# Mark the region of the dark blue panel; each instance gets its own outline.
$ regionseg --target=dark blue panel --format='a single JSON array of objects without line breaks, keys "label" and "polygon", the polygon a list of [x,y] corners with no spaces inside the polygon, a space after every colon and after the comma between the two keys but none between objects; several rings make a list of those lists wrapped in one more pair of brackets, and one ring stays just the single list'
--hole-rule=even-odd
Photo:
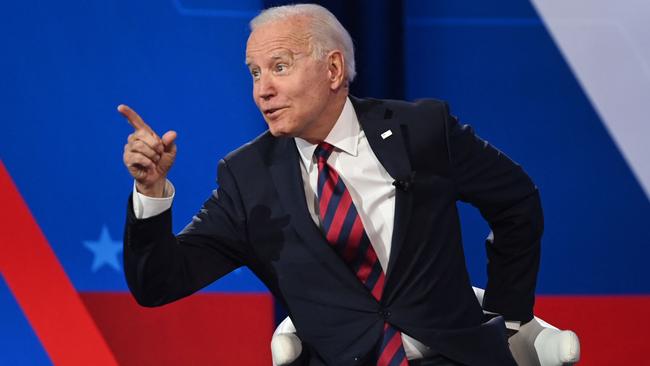
[{"label": "dark blue panel", "polygon": [[444,0],[405,0],[406,18],[429,17],[450,19],[459,18],[529,18],[527,17],[537,18],[537,15],[529,2],[524,0],[507,0],[486,2],[481,0],[464,0],[460,1]]},{"label": "dark blue panel", "polygon": [[[450,101],[453,113],[477,128],[477,132],[523,165],[540,188],[546,220],[539,291],[543,293],[650,293],[650,271],[646,265],[650,252],[650,204],[556,46],[529,3],[524,1],[486,2],[472,1],[407,1],[406,58],[407,98],[436,97]],[[464,235],[472,278],[480,285],[485,282],[485,261],[483,243],[489,229],[472,209],[462,207]]]},{"label": "dark blue panel", "polygon": [[[97,241],[105,225],[110,237],[103,249],[110,251],[110,243],[121,240],[127,196],[132,188],[132,182],[122,163],[122,149],[131,128],[114,109],[120,103],[131,104],[160,134],[171,128],[178,131],[179,156],[170,176],[178,191],[174,206],[174,229],[180,231],[215,187],[216,164],[225,154],[263,131],[265,125],[251,98],[252,84],[243,60],[249,16],[258,10],[259,2],[190,1],[166,1],[54,2],[22,1],[5,2],[0,13],[0,39],[4,50],[0,63],[3,74],[0,89],[3,110],[0,155],[75,286],[81,290],[126,290],[121,271],[104,264],[92,271],[95,255],[83,242]],[[222,280],[218,287],[230,291],[257,291],[265,289],[247,269]],[[228,4],[226,13],[219,13],[219,4]]]},{"label": "dark blue panel", "polygon": [[240,0],[236,1],[224,0],[172,0],[179,13],[183,15],[202,16],[234,17],[246,19],[250,19],[256,15],[261,7],[261,0]]},{"label": "dark blue panel", "polygon": [[5,365],[50,365],[52,364],[49,358],[36,335],[30,326],[22,311],[16,302],[10,290],[5,283],[3,276],[0,275],[0,354],[0,364]]}]

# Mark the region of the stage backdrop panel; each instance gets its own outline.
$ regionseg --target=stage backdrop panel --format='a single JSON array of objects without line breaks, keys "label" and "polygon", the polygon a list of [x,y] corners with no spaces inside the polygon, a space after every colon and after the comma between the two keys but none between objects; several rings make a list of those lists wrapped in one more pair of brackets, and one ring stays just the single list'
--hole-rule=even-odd
[{"label": "stage backdrop panel", "polygon": [[[65,2],[17,1],[3,2],[0,14],[0,40],[3,45],[0,85],[2,140],[0,150],[3,189],[0,193],[3,211],[13,207],[26,214],[18,217],[12,212],[3,212],[2,228],[14,236],[2,236],[4,281],[0,290],[0,312],[13,319],[0,332],[0,341],[8,352],[0,352],[0,364],[68,364],[81,357],[67,354],[53,334],[73,345],[94,345],[105,356],[87,360],[87,364],[140,364],[147,357],[156,364],[215,363],[270,364],[269,342],[273,326],[273,302],[264,285],[247,269],[239,269],[192,299],[151,311],[139,308],[129,296],[123,273],[121,244],[127,199],[134,185],[122,162],[123,147],[132,128],[115,110],[120,102],[132,106],[160,135],[171,128],[178,132],[178,159],[169,176],[177,191],[174,207],[174,231],[180,231],[216,187],[216,166],[221,157],[265,130],[265,125],[251,98],[252,81],[243,60],[249,20],[261,9],[261,0],[235,1],[211,0]],[[61,306],[70,311],[70,318],[54,316],[43,319],[50,298],[49,309]],[[52,294],[47,288],[62,288],[66,294]],[[28,227],[30,240],[17,229]],[[97,337],[84,337],[83,328]]]},{"label": "stage backdrop panel", "polygon": [[[545,228],[538,288],[538,313],[561,326],[576,330],[583,341],[583,362],[590,365],[643,364],[641,343],[647,343],[641,332],[647,324],[647,303],[650,292],[650,271],[646,263],[650,253],[650,202],[643,185],[648,169],[648,149],[647,98],[650,82],[647,47],[641,47],[650,29],[647,22],[650,6],[637,1],[624,4],[599,1],[539,1],[539,9],[528,1],[512,0],[498,2],[406,0],[405,5],[405,74],[408,99],[435,97],[449,101],[454,115],[474,126],[478,134],[521,164],[539,187],[545,213]],[[484,286],[486,279],[484,241],[490,230],[473,207],[461,204],[464,242],[472,279],[476,285]],[[612,105],[612,90],[618,91],[616,98],[628,102]],[[623,319],[635,319],[629,327]]]}]

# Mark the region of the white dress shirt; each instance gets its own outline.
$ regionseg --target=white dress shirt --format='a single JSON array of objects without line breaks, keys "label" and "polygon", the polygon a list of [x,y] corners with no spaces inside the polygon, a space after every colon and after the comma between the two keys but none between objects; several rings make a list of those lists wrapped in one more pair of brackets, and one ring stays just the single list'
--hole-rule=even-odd
[{"label": "white dress shirt", "polygon": [[[325,141],[335,147],[328,160],[328,164],[334,168],[347,187],[368,236],[384,272],[387,270],[391,247],[395,205],[395,188],[392,184],[394,180],[383,167],[373,152],[359,123],[351,101],[347,99],[341,114]],[[307,205],[313,221],[320,227],[317,199],[318,168],[314,156],[316,145],[299,138],[294,138],[301,160],[301,170]],[[137,218],[147,218],[161,213],[170,207],[175,193],[173,186],[168,180],[165,189],[165,198],[153,198],[142,195],[134,187],[133,206]],[[436,354],[426,346],[402,332],[402,339],[406,354],[408,359],[424,358]]]},{"label": "white dress shirt", "polygon": [[[395,188],[392,184],[394,180],[380,163],[370,146],[364,132],[361,128],[351,101],[347,99],[341,114],[330,132],[324,141],[335,147],[327,162],[338,174],[346,186],[384,272],[388,267],[393,229],[395,205]],[[301,169],[307,205],[313,221],[320,227],[319,208],[317,194],[318,169],[314,153],[317,145],[295,137],[296,144],[301,158]],[[408,359],[417,359],[431,356],[435,353],[425,345],[402,332],[402,339],[406,354]]]},{"label": "white dress shirt", "polygon": [[[369,145],[364,132],[361,128],[352,105],[348,99],[338,120],[324,141],[335,147],[327,162],[337,172],[347,188],[383,270],[387,270],[392,237],[395,203],[395,187],[391,184],[394,180],[386,171],[376,157]],[[318,198],[315,192],[317,192],[318,168],[314,154],[317,145],[308,142],[300,138],[295,138],[297,148],[301,158],[301,168],[308,208],[315,223],[320,227]]]}]

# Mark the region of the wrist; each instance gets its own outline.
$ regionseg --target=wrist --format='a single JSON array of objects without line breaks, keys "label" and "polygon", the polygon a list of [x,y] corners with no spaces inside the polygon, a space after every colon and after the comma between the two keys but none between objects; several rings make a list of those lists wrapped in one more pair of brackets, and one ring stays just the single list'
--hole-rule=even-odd
[{"label": "wrist", "polygon": [[157,181],[150,184],[144,184],[136,181],[136,188],[137,192],[145,196],[156,198],[160,198],[164,197],[166,183],[166,179],[162,179]]}]

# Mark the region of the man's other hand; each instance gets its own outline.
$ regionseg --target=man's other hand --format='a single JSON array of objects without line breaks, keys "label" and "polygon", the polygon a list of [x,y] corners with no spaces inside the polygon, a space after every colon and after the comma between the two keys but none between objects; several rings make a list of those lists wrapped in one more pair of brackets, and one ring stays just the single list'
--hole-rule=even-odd
[{"label": "man's other hand", "polygon": [[116,108],[128,121],[130,125],[134,128],[134,132],[128,136],[127,143],[124,147],[123,161],[129,172],[135,178],[137,191],[149,197],[163,197],[167,173],[175,160],[177,149],[174,142],[177,136],[176,131],[168,131],[160,138],[144,121],[135,111],[125,105],[121,104]]}]

